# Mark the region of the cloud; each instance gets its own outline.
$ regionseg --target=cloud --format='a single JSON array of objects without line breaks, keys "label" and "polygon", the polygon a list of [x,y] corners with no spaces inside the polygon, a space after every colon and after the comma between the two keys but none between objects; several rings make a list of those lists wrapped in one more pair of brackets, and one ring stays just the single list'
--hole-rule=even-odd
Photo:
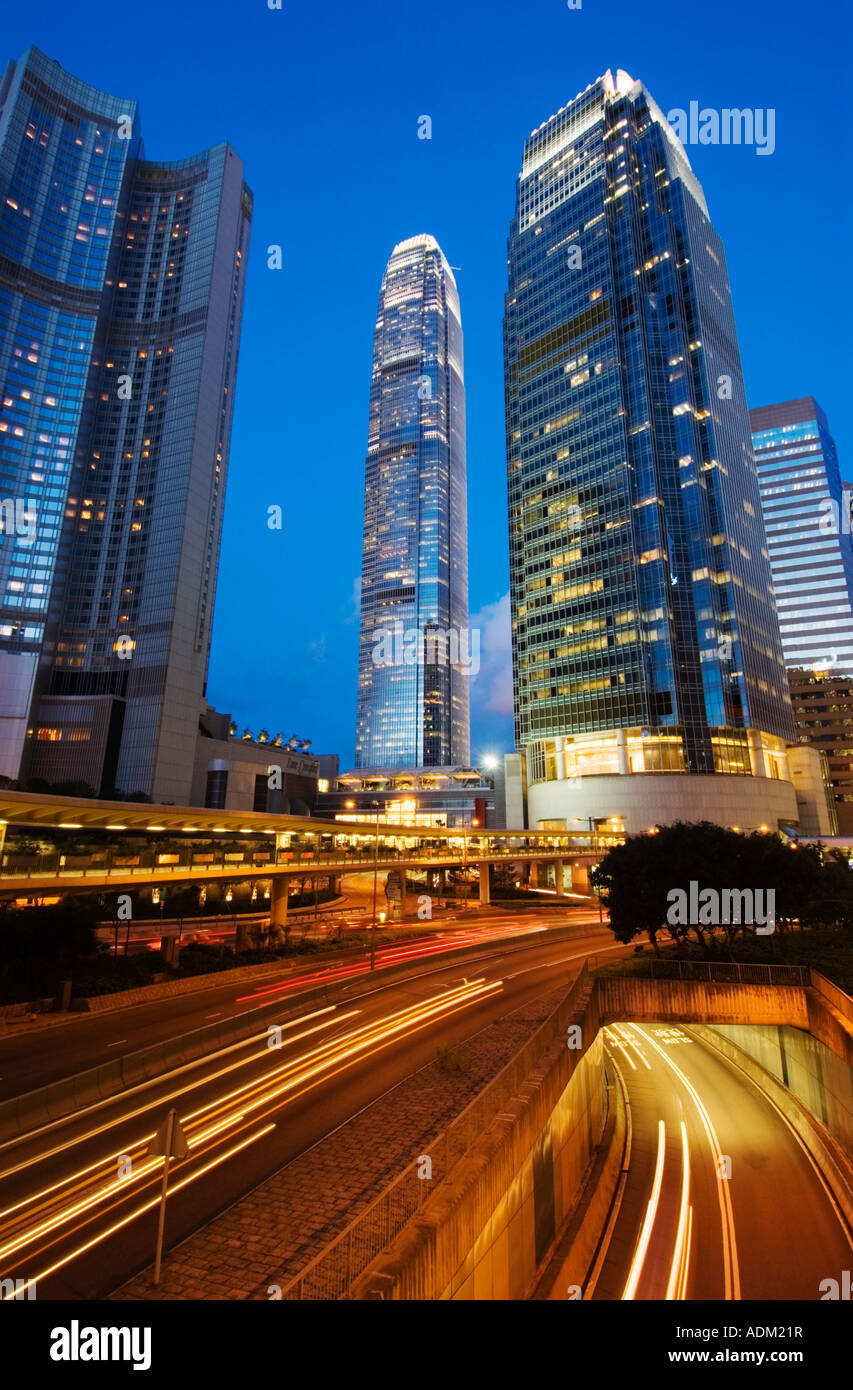
[{"label": "cloud", "polygon": [[470,615],[469,625],[472,630],[480,629],[480,670],[473,679],[471,695],[472,707],[479,714],[493,714],[511,718],[513,711],[512,655],[510,606],[509,591],[494,602],[483,606],[477,613]]},{"label": "cloud", "polygon": [[344,622],[348,625],[360,622],[361,604],[361,575],[359,574],[354,578],[352,586],[351,603],[350,611],[344,619]]}]

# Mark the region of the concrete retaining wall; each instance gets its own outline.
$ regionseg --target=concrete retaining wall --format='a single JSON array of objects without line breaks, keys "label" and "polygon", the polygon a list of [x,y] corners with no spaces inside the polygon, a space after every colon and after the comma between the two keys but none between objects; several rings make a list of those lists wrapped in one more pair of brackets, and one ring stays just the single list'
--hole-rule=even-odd
[{"label": "concrete retaining wall", "polygon": [[[739,1046],[734,1037],[748,1031],[704,1025],[691,1025],[687,1030],[737,1066],[771,1098],[814,1157],[849,1225],[853,1230],[853,1159],[843,1143],[836,1139],[809,1106],[792,1093],[762,1062],[773,1064],[773,1058],[755,1035],[741,1038],[747,1048]],[[764,1057],[759,1061],[749,1053],[752,1048],[761,1048]],[[802,1044],[815,1046],[814,1040],[804,1036]]]},{"label": "concrete retaining wall", "polygon": [[[499,1300],[524,1298],[535,1280],[537,1267],[553,1244],[556,1233],[574,1209],[603,1127],[606,1111],[601,1039],[595,991],[590,980],[569,1013],[560,1007],[548,1024],[554,1039],[516,1098],[493,1122],[393,1244],[352,1287],[351,1298]],[[567,1047],[567,1026],[580,1026],[582,1046],[574,1050]]]},{"label": "concrete retaining wall", "polygon": [[631,1112],[624,1083],[612,1061],[604,1064],[609,1103],[609,1115],[598,1153],[575,1204],[575,1209],[564,1230],[559,1235],[550,1258],[546,1261],[531,1297],[538,1301],[564,1301],[569,1298],[590,1298],[604,1232],[618,1211],[617,1203],[626,1179],[631,1147]]},{"label": "concrete retaining wall", "polygon": [[848,1066],[853,1068],[853,1000],[837,986],[815,971],[811,971],[812,988],[808,993],[808,1030],[834,1053],[845,1060]]},{"label": "concrete retaining wall", "polygon": [[715,1034],[724,1036],[742,1052],[750,1057],[812,1115],[849,1154],[853,1155],[853,1072],[848,1064],[810,1033],[785,1027],[754,1025],[712,1025]]},{"label": "concrete retaining wall", "polygon": [[600,977],[598,981],[602,1022],[619,1021],[701,1021],[727,1023],[778,1023],[809,1029],[809,1013],[805,990],[800,986],[768,985],[768,986],[627,977]]}]

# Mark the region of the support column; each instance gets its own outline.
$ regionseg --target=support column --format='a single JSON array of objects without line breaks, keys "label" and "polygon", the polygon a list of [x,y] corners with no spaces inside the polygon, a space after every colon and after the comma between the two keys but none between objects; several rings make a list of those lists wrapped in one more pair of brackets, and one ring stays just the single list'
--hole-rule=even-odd
[{"label": "support column", "polygon": [[556,897],[560,898],[565,896],[564,877],[564,866],[562,858],[554,861]]},{"label": "support column", "polygon": [[572,885],[574,890],[580,893],[589,893],[590,889],[588,873],[588,865],[580,863],[574,863],[572,870]]},{"label": "support column", "polygon": [[490,891],[490,866],[488,862],[481,862],[479,866],[479,900],[481,904],[487,905],[491,902]]},{"label": "support column", "polygon": [[760,730],[750,727],[747,732],[749,750],[752,773],[754,777],[767,777]]},{"label": "support column", "polygon": [[270,927],[271,931],[277,928],[284,929],[287,923],[287,918],[289,883],[289,878],[285,875],[276,875],[271,882],[270,915]]},{"label": "support column", "polygon": [[616,737],[619,774],[626,775],[630,773],[630,766],[627,742],[627,733],[625,729],[616,730]]}]

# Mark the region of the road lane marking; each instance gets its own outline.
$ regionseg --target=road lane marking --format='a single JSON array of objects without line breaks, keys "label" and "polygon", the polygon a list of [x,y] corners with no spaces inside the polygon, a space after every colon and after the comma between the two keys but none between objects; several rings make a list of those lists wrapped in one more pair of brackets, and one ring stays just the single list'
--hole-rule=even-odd
[{"label": "road lane marking", "polygon": [[722,1151],[712,1121],[697,1091],[681,1069],[677,1066],[665,1050],[637,1024],[631,1024],[644,1037],[679,1078],[694,1101],[711,1148],[717,1176],[717,1193],[720,1210],[723,1246],[725,1286],[725,1300],[730,1301],[739,1301],[741,1297],[739,1267],[732,1205],[728,1182],[720,1179]]},{"label": "road lane marking", "polygon": [[619,1024],[615,1025],[620,1035],[629,1045],[633,1047],[646,1069],[651,1070],[651,1066],[634,1038],[628,1033],[624,1031]]},{"label": "road lane marking", "polygon": [[624,1045],[619,1038],[615,1037],[609,1028],[605,1028],[604,1031],[608,1040],[621,1050],[632,1070],[637,1070],[636,1066],[633,1060]]},{"label": "road lane marking", "polygon": [[663,1120],[658,1121],[658,1148],[656,1166],[650,1199],[647,1206],[646,1214],[632,1262],[628,1278],[622,1297],[622,1301],[633,1300],[642,1270],[653,1228],[659,1202],[663,1174],[666,1142],[665,1124]]}]

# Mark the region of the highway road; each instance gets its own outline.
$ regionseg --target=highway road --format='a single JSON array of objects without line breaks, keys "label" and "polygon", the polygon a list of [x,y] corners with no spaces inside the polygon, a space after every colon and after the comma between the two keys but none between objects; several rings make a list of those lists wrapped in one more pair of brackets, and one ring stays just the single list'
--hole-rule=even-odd
[{"label": "highway road", "polygon": [[633,1131],[628,1176],[612,1232],[584,1295],[599,1300],[818,1300],[820,1282],[850,1268],[852,1245],[841,1216],[812,1161],[777,1109],[743,1074],[691,1035],[688,1027],[649,1023],[610,1024],[605,1043],[625,1082],[630,1100]]},{"label": "highway road", "polygon": [[[578,926],[576,939],[549,940],[546,931],[531,932],[529,949],[508,952],[499,941],[486,945],[476,961],[436,958],[435,968],[411,980],[383,983],[381,974],[355,979],[346,999],[329,1006],[309,1002],[296,1018],[283,1018],[293,1006],[292,994],[282,994],[281,1049],[269,1048],[269,1015],[251,1038],[32,1134],[0,1145],[0,1276],[35,1281],[38,1299],[102,1297],[151,1262],[162,1159],[145,1157],[147,1145],[172,1104],[177,1110],[190,1144],[189,1158],[173,1165],[168,1223],[169,1244],[175,1244],[349,1118],[434,1058],[436,1045],[460,1042],[549,989],[570,983],[591,951],[625,952],[596,924]],[[40,1040],[66,1050],[104,1045],[77,1034],[83,1024],[52,1031]],[[140,1039],[137,1010],[91,1022]],[[221,1007],[235,1007],[237,990],[233,984]]]},{"label": "highway road", "polygon": [[[288,993],[344,978],[353,973],[369,973],[369,951],[342,963],[324,955],[288,963],[250,983],[224,982],[200,991],[98,1014],[70,1016],[67,1023],[59,1023],[35,1030],[12,1024],[0,1041],[0,1101],[37,1088],[160,1041],[248,1011],[276,997],[277,990]],[[597,915],[585,908],[527,913],[508,919],[506,912],[482,917],[468,927],[450,926],[413,936],[411,941],[392,943],[376,949],[377,968],[411,958],[413,962],[432,953],[500,938],[510,932],[540,932],[551,926],[575,926],[584,935],[581,944],[593,953],[613,944],[612,932],[598,925]]]}]

